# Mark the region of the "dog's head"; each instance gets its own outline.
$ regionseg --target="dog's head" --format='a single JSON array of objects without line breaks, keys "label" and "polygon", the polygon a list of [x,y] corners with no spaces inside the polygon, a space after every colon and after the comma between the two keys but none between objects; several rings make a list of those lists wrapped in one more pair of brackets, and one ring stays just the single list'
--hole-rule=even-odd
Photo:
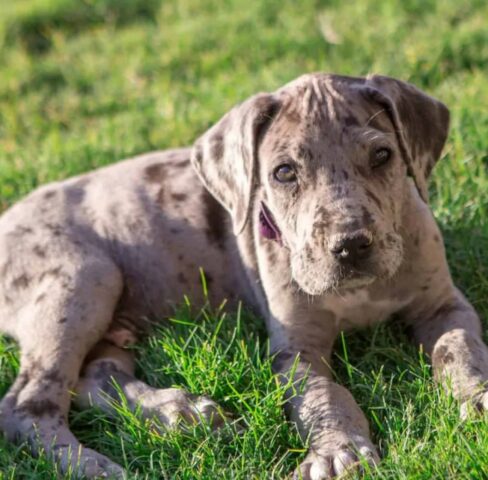
[{"label": "dog's head", "polygon": [[209,190],[232,214],[236,235],[242,231],[252,212],[256,211],[260,234],[281,244],[290,251],[292,277],[302,290],[313,296],[330,290],[363,286],[379,278],[390,278],[398,269],[403,259],[402,210],[413,180],[421,197],[427,202],[427,179],[442,150],[448,132],[449,114],[445,106],[409,84],[383,76],[355,78],[321,74],[304,75],[273,94],[258,94],[232,110],[196,142],[192,156],[193,165]]}]

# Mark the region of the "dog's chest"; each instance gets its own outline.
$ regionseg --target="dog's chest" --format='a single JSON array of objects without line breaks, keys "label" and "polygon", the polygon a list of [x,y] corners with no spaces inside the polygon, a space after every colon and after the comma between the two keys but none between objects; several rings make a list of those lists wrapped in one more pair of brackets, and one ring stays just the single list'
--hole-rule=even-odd
[{"label": "dog's chest", "polygon": [[339,295],[329,296],[324,301],[324,308],[332,314],[337,327],[342,330],[347,330],[352,328],[365,327],[387,320],[391,315],[405,307],[411,300],[411,298],[399,298],[392,296],[372,296],[367,289],[360,289],[353,292],[349,292]]}]

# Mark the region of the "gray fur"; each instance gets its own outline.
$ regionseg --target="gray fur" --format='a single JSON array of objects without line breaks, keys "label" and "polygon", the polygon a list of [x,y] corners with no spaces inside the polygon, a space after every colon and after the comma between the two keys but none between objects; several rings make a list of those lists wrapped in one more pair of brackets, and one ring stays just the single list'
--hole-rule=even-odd
[{"label": "gray fur", "polygon": [[[35,452],[41,444],[65,470],[78,466],[80,473],[92,478],[106,473],[121,477],[124,471],[108,458],[79,445],[66,423],[72,389],[79,407],[96,404],[110,412],[110,401],[117,393],[113,382],[118,383],[130,406],[170,427],[182,418],[193,422],[203,417],[220,424],[223,417],[215,402],[174,389],[155,389],[134,378],[132,351],[123,348],[136,342],[171,311],[185,293],[197,304],[203,302],[198,267],[202,267],[211,281],[211,302],[243,300],[266,318],[277,375],[286,382],[297,356],[295,381],[308,377],[302,394],[290,394],[286,410],[305,439],[311,434],[311,451],[299,469],[303,478],[314,480],[333,477],[354,466],[361,455],[373,464],[379,460],[365,418],[349,392],[333,381],[329,366],[333,344],[340,331],[381,322],[396,313],[413,328],[415,337],[432,359],[436,379],[448,385],[462,402],[487,409],[488,350],[481,340],[481,324],[474,310],[454,286],[449,273],[440,233],[427,204],[427,180],[446,139],[449,115],[446,107],[408,84],[385,77],[353,78],[311,73],[272,93],[258,94],[235,108],[198,140],[192,149],[183,149],[149,154],[39,189],[4,213],[0,220],[0,329],[20,342],[21,372],[0,405],[0,426],[11,439],[30,440]],[[259,234],[263,202],[281,235],[278,242]],[[284,185],[274,180],[273,170],[282,163],[292,163],[299,180]],[[389,148],[393,155],[388,163],[373,170],[371,160],[380,148]],[[362,248],[368,255],[346,265],[343,260]]]}]

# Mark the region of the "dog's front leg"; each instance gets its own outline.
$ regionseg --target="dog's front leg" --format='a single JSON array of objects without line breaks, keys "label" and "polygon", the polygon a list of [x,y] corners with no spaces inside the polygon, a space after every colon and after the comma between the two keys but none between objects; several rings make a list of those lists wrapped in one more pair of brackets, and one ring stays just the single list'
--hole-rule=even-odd
[{"label": "dog's front leg", "polygon": [[293,327],[286,327],[280,321],[271,337],[272,349],[276,352],[273,363],[273,368],[282,382],[290,386],[287,390],[287,413],[290,419],[295,422],[302,438],[309,441],[310,447],[309,453],[295,474],[295,478],[315,480],[332,478],[351,468],[359,467],[358,460],[362,457],[371,464],[378,462],[378,456],[369,436],[368,423],[363,413],[347,389],[333,381],[329,366],[332,347],[336,334],[334,327],[322,319],[322,323],[310,318],[306,322],[292,321]]},{"label": "dog's front leg", "polygon": [[431,358],[435,378],[461,402],[461,415],[465,417],[471,405],[480,410],[488,410],[488,348],[482,340],[480,320],[473,308],[457,290],[453,290],[451,294],[446,296],[444,301],[432,309],[418,316],[413,324],[416,340],[420,343]]}]

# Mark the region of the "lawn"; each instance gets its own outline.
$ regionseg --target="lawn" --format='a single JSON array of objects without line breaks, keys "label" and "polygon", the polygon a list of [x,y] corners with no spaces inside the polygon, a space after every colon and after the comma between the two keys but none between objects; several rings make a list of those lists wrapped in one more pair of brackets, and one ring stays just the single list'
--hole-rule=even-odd
[{"label": "lawn", "polygon": [[[258,91],[271,90],[305,72],[319,70],[354,75],[376,72],[409,80],[444,101],[452,111],[452,126],[445,154],[434,173],[431,187],[432,207],[444,233],[450,265],[456,281],[476,307],[488,329],[488,3],[484,0],[300,0],[45,0],[0,0],[0,210],[4,209],[38,185],[98,167],[141,152],[188,144],[237,102]],[[191,318],[184,299],[168,329],[162,329],[139,348],[139,376],[158,386],[182,385],[193,392],[209,394],[234,415],[237,425],[212,436],[204,427],[161,435],[121,405],[116,419],[109,419],[97,410],[71,413],[72,428],[83,441],[127,467],[132,479],[283,479],[306,454],[294,428],[281,414],[282,394],[271,373],[263,322],[244,311],[237,314],[214,306]],[[378,469],[365,477],[378,479],[480,479],[488,477],[488,416],[459,421],[457,403],[433,383],[429,364],[396,326],[382,325],[372,330],[349,334],[337,344],[334,363],[338,380],[349,387],[365,412],[384,461]],[[13,446],[0,439],[0,479],[55,479],[57,474],[46,458],[33,459],[25,447]],[[18,363],[16,346],[7,339],[0,340],[0,396],[4,394],[14,378]]]}]

